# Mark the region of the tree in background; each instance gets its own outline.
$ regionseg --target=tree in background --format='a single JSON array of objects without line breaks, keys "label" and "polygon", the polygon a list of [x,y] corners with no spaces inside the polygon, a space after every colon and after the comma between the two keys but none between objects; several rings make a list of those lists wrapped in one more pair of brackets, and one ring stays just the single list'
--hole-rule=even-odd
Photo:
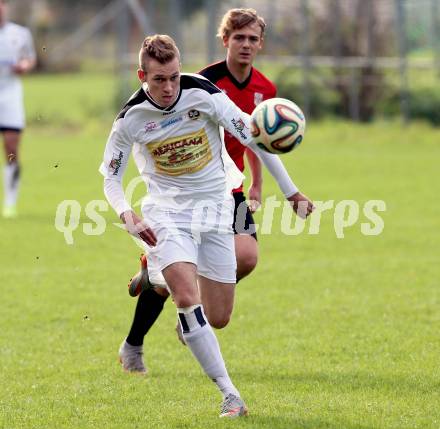
[{"label": "tree in background", "polygon": [[[363,121],[371,120],[378,102],[385,94],[384,89],[386,84],[383,70],[378,67],[374,60],[376,57],[397,56],[396,41],[395,11],[393,1],[364,0],[330,0],[323,2],[319,0],[303,0],[293,6],[288,17],[280,8],[275,26],[278,33],[278,46],[269,46],[269,51],[281,53],[285,55],[292,54],[302,59],[301,70],[290,68],[281,72],[277,84],[284,96],[293,98],[302,103],[309,104],[309,113],[315,117],[324,115],[331,112]],[[329,59],[324,66],[318,62],[315,67],[307,58],[318,57]],[[307,91],[308,103],[304,103]],[[304,11],[308,15],[304,19]],[[290,16],[297,17],[293,21]]]},{"label": "tree in background", "polygon": [[[356,115],[358,120],[365,121],[371,120],[374,114],[376,105],[384,93],[384,87],[385,83],[383,70],[379,69],[375,63],[375,57],[392,56],[395,51],[395,26],[393,22],[393,2],[379,2],[372,0],[355,0],[348,2],[342,2],[338,0],[333,0],[327,3],[324,16],[316,16],[315,24],[316,34],[321,35],[314,40],[313,51],[327,55],[331,55],[335,57],[336,66],[333,70],[332,84],[339,94],[341,113],[346,116]],[[340,60],[352,58],[354,62],[360,62],[358,68],[343,68]]]}]

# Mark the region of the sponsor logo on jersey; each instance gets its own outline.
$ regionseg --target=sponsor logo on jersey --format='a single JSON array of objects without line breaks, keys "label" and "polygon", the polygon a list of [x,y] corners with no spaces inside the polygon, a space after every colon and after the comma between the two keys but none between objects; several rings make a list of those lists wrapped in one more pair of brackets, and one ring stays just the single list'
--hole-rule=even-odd
[{"label": "sponsor logo on jersey", "polygon": [[262,102],[263,100],[263,94],[258,92],[255,92],[254,95],[254,102],[255,106],[256,106]]},{"label": "sponsor logo on jersey", "polygon": [[175,137],[162,141],[151,142],[146,145],[147,149],[154,161],[157,172],[171,176],[178,176],[184,174],[189,174],[197,172],[207,165],[212,158],[212,152],[205,129],[203,128],[196,132],[189,134]]},{"label": "sponsor logo on jersey", "polygon": [[245,141],[247,138],[246,134],[242,131],[246,128],[246,126],[241,118],[237,120],[234,117],[231,121],[235,129]]},{"label": "sponsor logo on jersey", "polygon": [[144,127],[145,133],[146,133],[153,131],[156,127],[157,129],[157,123],[152,121],[145,123]]},{"label": "sponsor logo on jersey", "polygon": [[110,169],[113,170],[113,175],[117,175],[119,171],[122,162],[123,156],[123,152],[121,151],[117,154],[118,153],[113,153],[112,159],[109,165]]},{"label": "sponsor logo on jersey", "polygon": [[165,111],[161,114],[164,116],[170,115],[176,112],[176,110],[174,109],[170,111]]},{"label": "sponsor logo on jersey", "polygon": [[160,125],[162,129],[166,128],[167,127],[177,123],[183,120],[182,116],[179,116],[179,117],[167,119],[160,122]]},{"label": "sponsor logo on jersey", "polygon": [[188,117],[193,120],[197,120],[200,116],[200,112],[198,110],[194,109],[193,109],[188,112]]}]

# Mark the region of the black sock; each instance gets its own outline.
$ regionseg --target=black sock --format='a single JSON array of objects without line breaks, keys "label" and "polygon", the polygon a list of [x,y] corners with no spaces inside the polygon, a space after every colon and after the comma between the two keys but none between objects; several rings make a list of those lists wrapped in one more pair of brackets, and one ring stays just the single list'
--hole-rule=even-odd
[{"label": "black sock", "polygon": [[141,346],[143,343],[144,337],[155,322],[163,309],[167,297],[164,297],[155,292],[154,289],[147,289],[140,294],[138,299],[134,317],[130,331],[126,341],[133,346]]}]

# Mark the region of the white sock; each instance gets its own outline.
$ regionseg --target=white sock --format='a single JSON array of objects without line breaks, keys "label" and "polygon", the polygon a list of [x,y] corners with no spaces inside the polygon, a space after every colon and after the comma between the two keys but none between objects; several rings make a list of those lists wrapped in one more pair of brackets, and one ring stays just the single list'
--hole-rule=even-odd
[{"label": "white sock", "polygon": [[180,323],[185,341],[195,357],[206,373],[217,385],[224,397],[231,393],[240,396],[238,391],[233,384],[228,374],[220,349],[219,344],[211,326],[206,320],[202,305],[196,305],[186,308],[178,308],[178,314]]},{"label": "white sock", "polygon": [[16,204],[18,195],[19,183],[20,169],[18,164],[16,162],[7,164],[4,167],[4,206],[12,206]]}]

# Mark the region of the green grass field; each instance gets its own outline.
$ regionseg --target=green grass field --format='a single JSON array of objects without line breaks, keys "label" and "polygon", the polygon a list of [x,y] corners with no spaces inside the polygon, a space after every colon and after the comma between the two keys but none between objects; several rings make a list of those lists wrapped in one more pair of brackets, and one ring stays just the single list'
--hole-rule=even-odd
[{"label": "green grass field", "polygon": [[[145,342],[145,358],[150,371],[146,378],[123,373],[117,361],[117,348],[129,329],[135,302],[126,292],[127,279],[137,270],[140,251],[127,234],[111,224],[118,220],[112,210],[103,213],[108,225],[104,235],[86,236],[81,229],[89,221],[83,210],[89,201],[104,199],[98,167],[112,119],[114,84],[111,78],[71,76],[36,76],[26,81],[30,123],[22,146],[23,178],[18,220],[0,220],[0,277],[1,299],[0,324],[0,429],[34,428],[286,428],[440,428],[440,386],[439,355],[440,302],[438,164],[440,158],[439,131],[418,123],[405,128],[396,123],[357,125],[340,122],[310,123],[303,148],[283,158],[300,188],[316,200],[356,200],[361,208],[358,222],[345,230],[345,239],[337,239],[333,224],[334,209],[323,213],[320,234],[288,236],[281,232],[280,219],[281,211],[277,211],[271,234],[260,236],[261,257],[255,273],[238,285],[235,311],[229,327],[217,333],[231,375],[249,406],[250,417],[235,422],[218,419],[220,396],[212,382],[205,377],[188,350],[177,342],[174,330],[176,314],[170,301]],[[62,200],[77,200],[82,208],[79,228],[73,232],[74,244],[69,246],[54,226],[56,208]],[[388,210],[380,214],[386,223],[382,235],[364,236],[360,224],[368,221],[361,210],[367,200],[384,200]],[[265,177],[264,196],[276,194],[281,198],[271,177]]]}]

